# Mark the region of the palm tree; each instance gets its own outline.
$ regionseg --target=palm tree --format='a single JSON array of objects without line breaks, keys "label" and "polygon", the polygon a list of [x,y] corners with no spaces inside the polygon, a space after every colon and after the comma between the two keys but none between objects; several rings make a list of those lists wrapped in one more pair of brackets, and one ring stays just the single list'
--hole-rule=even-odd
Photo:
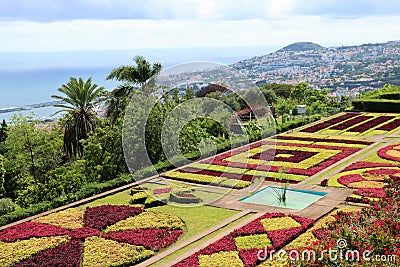
[{"label": "palm tree", "polygon": [[64,149],[67,156],[70,157],[82,156],[83,152],[83,148],[80,140],[86,139],[89,133],[95,129],[97,124],[97,118],[93,109],[96,100],[105,95],[105,88],[92,83],[92,79],[90,77],[86,82],[81,78],[77,79],[72,76],[67,84],[63,84],[58,90],[59,92],[64,94],[65,96],[54,95],[51,97],[63,101],[67,104],[58,104],[53,106],[63,108],[63,109],[58,112],[64,111],[68,112],[65,125],[64,142]]},{"label": "palm tree", "polygon": [[112,126],[117,119],[125,110],[128,103],[128,99],[136,92],[135,86],[142,87],[152,77],[160,73],[162,66],[161,64],[157,62],[152,65],[142,56],[135,56],[133,60],[137,66],[123,66],[116,68],[114,68],[106,78],[108,80],[114,79],[115,81],[124,82],[111,92],[111,96],[107,112],[107,116],[110,120]]}]

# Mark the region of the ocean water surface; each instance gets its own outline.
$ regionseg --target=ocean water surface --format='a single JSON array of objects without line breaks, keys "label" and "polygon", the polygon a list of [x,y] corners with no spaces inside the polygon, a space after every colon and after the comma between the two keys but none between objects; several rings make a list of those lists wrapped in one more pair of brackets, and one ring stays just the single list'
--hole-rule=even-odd
[{"label": "ocean water surface", "polygon": [[[112,69],[124,65],[131,65],[133,56],[142,55],[151,62],[159,61],[165,68],[175,65],[195,61],[207,61],[225,64],[230,64],[246,58],[269,53],[278,48],[265,46],[256,47],[204,48],[178,48],[129,50],[113,51],[85,51],[63,52],[38,52],[10,53],[0,52],[0,109],[12,107],[16,107],[52,101],[51,95],[58,94],[57,89],[63,84],[67,83],[70,77],[81,77],[86,80],[91,77],[93,82],[111,91],[119,84],[115,81],[106,81],[105,78]],[[52,107],[21,111],[25,116],[33,112],[40,118],[49,117],[58,110]],[[16,112],[0,113],[0,120],[4,119],[9,120]]]}]

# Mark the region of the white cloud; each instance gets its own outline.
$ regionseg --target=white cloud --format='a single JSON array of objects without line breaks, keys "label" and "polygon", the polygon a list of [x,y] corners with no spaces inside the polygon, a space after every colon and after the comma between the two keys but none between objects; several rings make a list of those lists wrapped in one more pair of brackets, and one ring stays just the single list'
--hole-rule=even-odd
[{"label": "white cloud", "polygon": [[66,0],[15,0],[11,1],[2,1],[2,6],[0,10],[0,19],[15,20],[26,20],[46,22],[64,20],[86,19],[105,20],[119,19],[182,20],[233,20],[266,19],[305,15],[316,15],[334,17],[348,17],[359,18],[369,16],[394,16],[400,13],[400,2],[396,0],[282,0],[156,0]]},{"label": "white cloud", "polygon": [[107,50],[122,49],[196,47],[249,46],[271,45],[281,46],[298,41],[314,41],[326,46],[346,44],[346,45],[370,42],[381,42],[398,39],[400,35],[400,16],[392,17],[375,17],[356,19],[343,19],[339,20],[317,16],[294,16],[284,19],[264,20],[260,19],[216,21],[209,20],[79,20],[44,23],[26,21],[22,22],[0,22],[0,51],[58,51],[81,50]]}]

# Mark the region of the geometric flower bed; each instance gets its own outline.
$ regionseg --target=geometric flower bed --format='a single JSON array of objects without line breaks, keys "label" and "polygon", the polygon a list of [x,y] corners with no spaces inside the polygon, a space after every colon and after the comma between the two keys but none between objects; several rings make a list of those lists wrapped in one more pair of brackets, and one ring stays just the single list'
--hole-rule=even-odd
[{"label": "geometric flower bed", "polygon": [[183,232],[184,224],[180,218],[171,215],[146,211],[138,207],[111,205],[104,205],[90,208],[72,208],[45,216],[32,221],[19,224],[6,229],[0,232],[0,266],[5,267],[12,266],[25,267],[44,266],[125,266],[135,264],[152,256],[159,250],[169,246],[177,240]]},{"label": "geometric flower bed", "polygon": [[366,158],[362,161],[355,162],[351,164],[332,177],[328,181],[328,185],[338,187],[346,187],[355,189],[352,195],[347,198],[347,201],[368,203],[372,200],[376,200],[385,196],[383,188],[387,186],[387,178],[391,178],[396,181],[400,179],[400,170],[399,166],[400,160],[400,145],[390,145],[380,149],[374,154]]},{"label": "geometric flower bed", "polygon": [[291,262],[287,256],[292,250],[297,250],[300,254],[305,249],[309,248],[313,244],[326,237],[330,233],[325,229],[329,223],[336,221],[336,214],[339,212],[352,212],[360,210],[362,208],[340,208],[333,211],[326,215],[322,218],[315,222],[313,226],[289,243],[284,246],[283,249],[287,254],[285,260],[279,259],[276,255],[272,256],[272,261],[269,254],[266,256],[267,260],[259,266],[267,267],[265,266],[291,266]]},{"label": "geometric flower bed", "polygon": [[305,137],[299,134],[294,134],[290,135],[285,134],[253,143],[247,146],[220,154],[212,158],[203,160],[198,163],[191,164],[177,170],[168,172],[163,175],[168,178],[203,184],[208,184],[226,187],[242,188],[248,186],[253,179],[259,179],[293,183],[297,183],[321,171],[335,163],[359,151],[372,143],[362,140],[354,139],[341,139],[325,137]]},{"label": "geometric flower bed", "polygon": [[269,251],[273,250],[278,250],[304,232],[313,224],[314,220],[294,215],[286,215],[282,213],[267,213],[262,216],[240,228],[235,230],[219,240],[200,250],[189,257],[174,265],[174,267],[192,267],[196,266],[204,267],[215,266],[222,267],[245,266],[252,267],[262,262],[258,259],[259,250],[264,250],[265,246]]},{"label": "geometric flower bed", "polygon": [[337,134],[360,135],[370,136],[378,134],[386,134],[393,131],[400,129],[400,116],[392,115],[387,115],[367,113],[366,114],[360,113],[346,113],[328,120],[302,129],[300,132],[314,133],[333,134]]}]

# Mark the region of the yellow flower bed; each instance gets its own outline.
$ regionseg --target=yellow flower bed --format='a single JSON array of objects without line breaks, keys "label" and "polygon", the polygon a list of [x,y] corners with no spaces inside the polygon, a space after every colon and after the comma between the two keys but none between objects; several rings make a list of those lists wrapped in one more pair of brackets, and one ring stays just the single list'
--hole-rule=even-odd
[{"label": "yellow flower bed", "polygon": [[243,236],[239,236],[235,238],[236,246],[239,249],[260,248],[268,247],[272,246],[272,244],[270,240],[267,235],[268,234],[254,234],[256,235]]},{"label": "yellow flower bed", "polygon": [[86,239],[84,243],[83,261],[82,264],[83,267],[100,267],[123,266],[133,265],[154,255],[155,254],[152,250],[148,250],[141,246],[136,246],[124,243],[120,243],[115,241],[94,236]]},{"label": "yellow flower bed", "polygon": [[361,181],[357,182],[349,183],[347,186],[350,188],[382,188],[386,185],[387,185],[386,183],[377,181]]},{"label": "yellow flower bed", "polygon": [[210,255],[200,255],[199,258],[199,267],[212,267],[210,266],[217,267],[243,267],[244,265],[242,261],[240,259],[237,251],[231,251],[227,252],[221,252]]},{"label": "yellow flower bed", "polygon": [[262,224],[265,230],[268,231],[284,229],[288,228],[297,227],[301,226],[301,224],[296,221],[292,218],[288,216],[287,217],[271,218],[263,219],[260,221]]},{"label": "yellow flower bed", "polygon": [[26,240],[22,240],[10,243],[0,242],[0,266],[5,267],[13,266],[17,263],[21,261],[29,258],[33,255],[43,250],[55,247],[63,243],[68,242],[69,238],[65,236],[58,236],[54,237],[33,238]]},{"label": "yellow flower bed", "polygon": [[84,225],[83,218],[85,210],[84,208],[71,208],[59,212],[53,213],[49,215],[35,219],[35,222],[47,224],[56,226],[71,230],[76,229],[82,228]]}]

